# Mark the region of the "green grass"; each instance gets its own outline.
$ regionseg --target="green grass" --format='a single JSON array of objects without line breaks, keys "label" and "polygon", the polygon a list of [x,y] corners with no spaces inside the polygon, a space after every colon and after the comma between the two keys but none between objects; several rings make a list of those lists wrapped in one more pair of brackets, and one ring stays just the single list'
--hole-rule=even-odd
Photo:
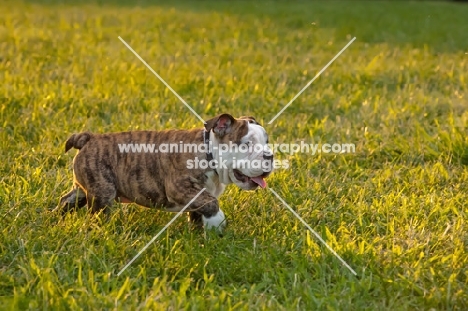
[{"label": "green grass", "polygon": [[[237,2],[207,1],[166,4],[127,1],[99,4],[88,1],[38,1],[12,1],[2,7],[0,23],[0,162],[0,309],[145,310],[149,309],[188,310],[364,310],[463,310],[468,308],[468,103],[468,76],[467,5],[445,2]],[[200,127],[200,123],[118,39],[121,35],[204,119],[226,111],[236,115],[254,115],[264,123],[272,142],[355,142],[357,153],[346,155],[297,155],[277,154],[277,158],[289,160],[293,168],[275,172],[268,182],[359,274],[355,277],[293,217],[269,191],[243,192],[231,185],[220,201],[231,223],[223,238],[191,232],[182,216],[119,278],[116,274],[174,215],[135,206],[115,206],[109,222],[101,222],[82,211],[62,218],[47,212],[71,186],[71,163],[74,152],[63,154],[65,140],[73,133],[85,130],[100,132],[143,129],[188,128]],[[353,36],[358,40],[317,80],[271,126],[266,124]]]}]

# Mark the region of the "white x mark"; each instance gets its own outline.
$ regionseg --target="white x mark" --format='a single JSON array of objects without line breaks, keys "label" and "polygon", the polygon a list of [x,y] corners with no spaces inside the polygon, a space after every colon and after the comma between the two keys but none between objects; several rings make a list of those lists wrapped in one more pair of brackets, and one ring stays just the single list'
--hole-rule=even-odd
[{"label": "white x mark", "polygon": [[120,41],[132,52],[133,52],[138,59],[159,79],[182,103],[201,121],[205,124],[205,121],[196,113],[194,109],[183,100],[166,82],[162,77],[158,75],[158,73],[153,70],[138,53],[136,53],[128,43],[119,36]]},{"label": "white x mark", "polygon": [[275,117],[268,122],[268,124],[270,124],[284,112],[301,94],[319,77],[336,59],[351,45],[356,38],[357,37],[354,37],[334,58],[310,81],[290,102],[285,106],[283,108]]},{"label": "white x mark", "polygon": [[325,245],[332,253],[334,255],[340,260],[343,265],[347,268],[355,275],[357,275],[357,274],[340,256],[324,241],[322,237],[305,222],[302,217],[301,217],[271,188],[268,188],[292,213],[293,213],[295,217],[299,219],[306,227],[310,231],[315,235],[317,239]]},{"label": "white x mark", "polygon": [[197,199],[199,195],[207,189],[203,188],[191,201],[174,216],[166,225],[166,226],[161,229],[139,252],[132,260],[125,265],[117,275],[118,276],[119,276],[137,259],[154,241],[172,224],[189,206]]}]

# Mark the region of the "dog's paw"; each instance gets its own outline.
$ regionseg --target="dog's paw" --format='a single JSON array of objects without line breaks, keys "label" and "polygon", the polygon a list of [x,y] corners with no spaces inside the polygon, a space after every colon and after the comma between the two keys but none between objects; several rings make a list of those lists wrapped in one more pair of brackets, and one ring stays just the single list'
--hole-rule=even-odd
[{"label": "dog's paw", "polygon": [[226,223],[226,218],[222,210],[220,209],[217,213],[212,216],[208,218],[203,215],[202,218],[204,228],[207,230],[215,229],[216,230],[220,233],[222,233],[226,226],[227,222]]}]

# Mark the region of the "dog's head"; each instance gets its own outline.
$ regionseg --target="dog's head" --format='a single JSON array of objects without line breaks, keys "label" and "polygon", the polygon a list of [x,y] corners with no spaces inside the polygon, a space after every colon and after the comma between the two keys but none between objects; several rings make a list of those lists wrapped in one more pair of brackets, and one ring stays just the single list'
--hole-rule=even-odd
[{"label": "dog's head", "polygon": [[206,131],[211,131],[210,137],[213,144],[213,153],[217,159],[221,164],[225,165],[224,169],[218,170],[222,183],[233,183],[245,190],[251,190],[255,189],[259,186],[263,188],[267,186],[264,179],[273,171],[273,153],[268,147],[268,136],[264,128],[252,117],[245,117],[235,118],[228,114],[222,114],[205,122],[205,127]]}]

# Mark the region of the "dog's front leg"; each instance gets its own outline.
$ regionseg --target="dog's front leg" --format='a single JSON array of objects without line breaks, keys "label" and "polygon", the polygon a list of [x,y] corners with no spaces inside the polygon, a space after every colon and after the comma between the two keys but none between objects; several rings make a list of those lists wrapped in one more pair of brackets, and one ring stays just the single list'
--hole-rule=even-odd
[{"label": "dog's front leg", "polygon": [[[219,207],[219,203],[216,197],[205,191],[201,193],[188,209],[190,222],[200,227],[204,227],[206,229],[217,229],[218,231],[222,231],[226,225],[225,216],[221,209]],[[195,197],[200,190],[196,187],[192,186],[184,189],[183,191],[175,187],[169,187],[167,194],[170,201],[180,206],[184,206],[188,204],[193,197]]]},{"label": "dog's front leg", "polygon": [[195,211],[189,212],[189,220],[193,223],[198,226],[202,226],[206,229],[216,229],[221,232],[226,226],[226,220],[225,216],[223,212],[219,207],[218,200],[212,197],[212,201],[206,203]]},{"label": "dog's front leg", "polygon": [[167,197],[169,201],[181,207],[186,206],[193,198],[199,194],[197,198],[192,203],[187,210],[189,213],[189,221],[199,227],[203,226],[205,230],[210,229],[215,229],[220,232],[226,227],[226,221],[224,213],[219,207],[219,203],[214,193],[208,189],[200,193],[200,190],[205,186],[206,180],[206,176],[203,172],[197,175],[190,172],[190,174],[180,174],[166,180],[165,188]]}]

